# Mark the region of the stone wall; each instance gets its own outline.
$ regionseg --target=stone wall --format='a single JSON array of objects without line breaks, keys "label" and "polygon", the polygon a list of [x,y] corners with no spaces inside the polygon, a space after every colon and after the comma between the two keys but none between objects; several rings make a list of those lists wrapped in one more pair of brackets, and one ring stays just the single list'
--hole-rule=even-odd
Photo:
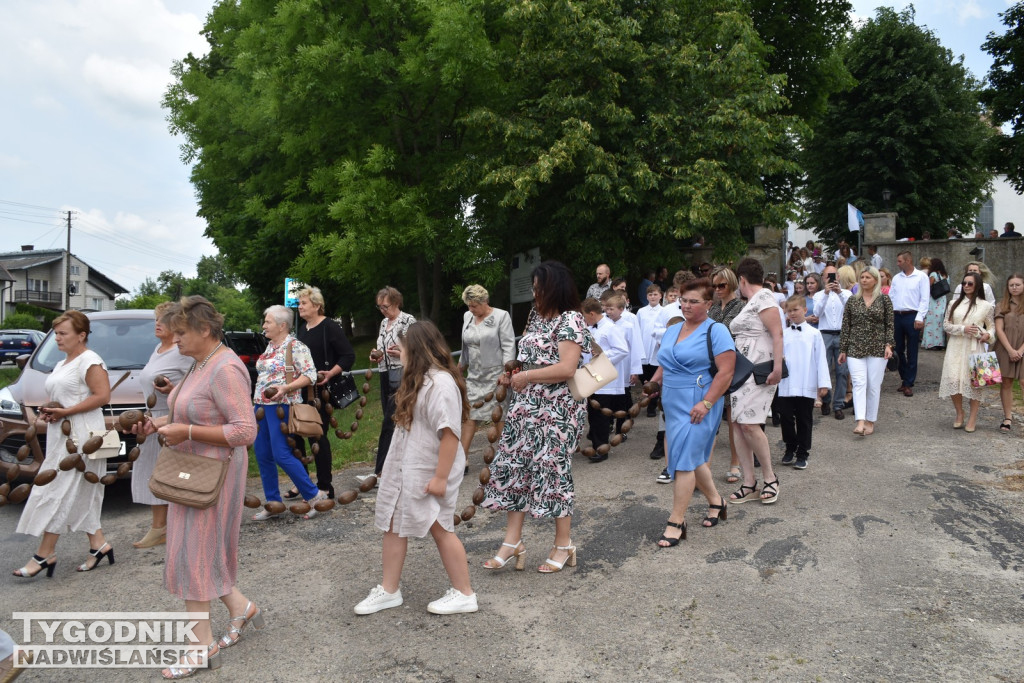
[{"label": "stone wall", "polygon": [[[1024,239],[956,239],[952,240],[933,240],[909,242],[888,241],[875,243],[883,260],[883,267],[895,273],[897,253],[907,250],[913,254],[915,264],[924,256],[941,258],[953,281],[962,276],[966,264],[971,261],[983,261],[995,275],[996,281],[989,283],[996,294],[997,299],[1001,297],[1006,279],[1013,271],[1024,271]],[[982,256],[973,256],[968,253],[977,247],[981,247],[985,250]],[[867,251],[865,243],[865,255]]]}]

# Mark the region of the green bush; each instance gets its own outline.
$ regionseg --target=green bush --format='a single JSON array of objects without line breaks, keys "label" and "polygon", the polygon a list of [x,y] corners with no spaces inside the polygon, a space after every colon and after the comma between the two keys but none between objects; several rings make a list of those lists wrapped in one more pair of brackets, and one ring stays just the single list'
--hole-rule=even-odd
[{"label": "green bush", "polygon": [[42,320],[42,329],[47,330],[51,327],[53,320],[63,313],[61,312],[27,303],[22,302],[15,305],[15,311],[19,314],[27,314],[38,320]]},{"label": "green bush", "polygon": [[41,322],[32,315],[25,313],[16,312],[6,317],[0,327],[0,329],[24,329],[43,330],[43,326]]}]

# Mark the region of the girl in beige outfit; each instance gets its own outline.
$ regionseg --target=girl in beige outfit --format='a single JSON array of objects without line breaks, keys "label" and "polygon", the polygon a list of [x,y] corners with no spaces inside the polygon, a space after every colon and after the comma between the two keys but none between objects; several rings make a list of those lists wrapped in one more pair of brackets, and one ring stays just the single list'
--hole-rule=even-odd
[{"label": "girl in beige outfit", "polygon": [[[963,278],[960,295],[948,306],[943,325],[945,332],[949,335],[940,383],[940,398],[951,397],[956,413],[956,419],[953,425],[954,429],[964,428],[967,433],[975,431],[982,389],[971,386],[970,355],[985,352],[985,343],[990,343],[995,339],[994,306],[983,298],[983,281],[980,275],[968,272]],[[970,411],[965,425],[962,400],[965,395],[970,401]]]}]

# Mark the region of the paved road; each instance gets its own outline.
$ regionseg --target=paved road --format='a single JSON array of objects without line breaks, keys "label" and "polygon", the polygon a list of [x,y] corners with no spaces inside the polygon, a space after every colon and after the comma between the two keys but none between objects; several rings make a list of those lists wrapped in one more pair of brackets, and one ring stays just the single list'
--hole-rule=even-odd
[{"label": "paved road", "polygon": [[[479,565],[501,543],[503,518],[483,511],[461,529],[482,611],[445,618],[427,614],[425,605],[448,587],[431,541],[412,541],[403,583],[404,607],[358,618],[351,609],[379,579],[380,535],[371,528],[373,495],[317,519],[243,523],[239,587],[264,607],[269,625],[227,652],[222,670],[200,674],[200,680],[574,681],[579,680],[965,680],[1024,681],[1024,494],[999,486],[1024,460],[1020,423],[1011,438],[998,433],[998,395],[993,391],[974,435],[952,430],[953,408],[936,396],[942,355],[922,352],[922,378],[912,399],[897,395],[891,374],[885,380],[880,421],[873,437],[854,437],[852,419],[816,418],[815,446],[808,470],[780,468],[781,498],[773,507],[751,503],[729,508],[728,520],[711,530],[699,527],[707,504],[698,494],[689,512],[690,539],[674,549],[656,549],[671,500],[670,487],[653,482],[662,465],[647,458],[656,428],[654,420],[641,417],[629,439],[602,465],[579,460],[575,468],[578,502],[573,538],[579,546],[579,567],[549,577],[533,571],[550,547],[554,527],[546,522],[527,523],[528,572],[488,572]],[[103,524],[117,551],[117,565],[78,575],[72,565],[84,559],[84,537],[63,539],[55,578],[21,581],[9,576],[35,550],[35,540],[13,534],[19,508],[1,508],[0,628],[13,632],[12,610],[178,610],[181,604],[162,589],[162,551],[134,551],[130,545],[148,525],[148,511],[131,505],[123,487],[107,497]],[[712,468],[724,494],[727,446],[723,430]],[[103,680],[153,680],[148,672],[112,671]],[[69,681],[66,672],[31,672],[24,680]],[[477,482],[473,475],[462,486],[466,505]],[[344,482],[368,469],[359,466],[340,475]],[[779,430],[768,427],[777,461]],[[215,607],[215,618],[223,629],[225,613]]]}]

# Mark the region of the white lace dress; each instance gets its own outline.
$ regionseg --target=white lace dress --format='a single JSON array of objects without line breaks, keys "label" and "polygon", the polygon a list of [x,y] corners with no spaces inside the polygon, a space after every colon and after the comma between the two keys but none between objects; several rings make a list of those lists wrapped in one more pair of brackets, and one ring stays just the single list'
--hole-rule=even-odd
[{"label": "white lace dress", "polygon": [[940,399],[959,394],[970,400],[979,400],[982,396],[983,389],[971,387],[970,364],[970,355],[986,352],[985,344],[974,337],[965,336],[964,328],[969,325],[975,325],[987,332],[995,339],[994,306],[983,299],[978,299],[973,307],[968,310],[968,300],[964,300],[954,310],[952,302],[947,310],[943,326],[948,338],[939,389]]}]

